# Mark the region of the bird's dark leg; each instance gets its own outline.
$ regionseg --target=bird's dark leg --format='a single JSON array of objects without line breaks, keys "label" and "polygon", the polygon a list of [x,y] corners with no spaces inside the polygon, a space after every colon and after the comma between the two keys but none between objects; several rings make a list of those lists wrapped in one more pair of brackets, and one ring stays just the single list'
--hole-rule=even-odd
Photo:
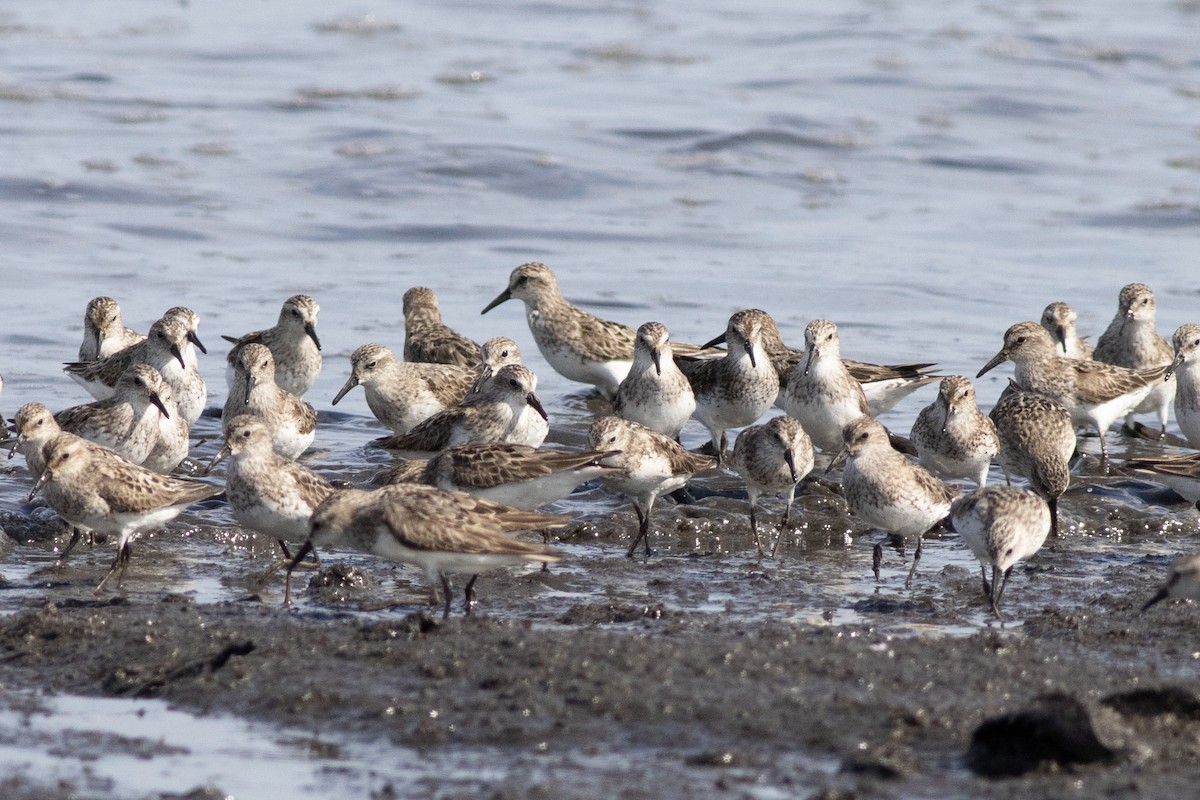
[{"label": "bird's dark leg", "polygon": [[911,586],[911,582],[916,569],[919,562],[922,551],[922,546],[923,538],[919,536],[917,542],[917,546],[914,552],[913,561],[905,582],[905,589],[909,589]]},{"label": "bird's dark leg", "polygon": [[1003,578],[996,600],[997,607],[1000,603],[1009,578],[1013,569],[1012,565],[1003,572]]},{"label": "bird's dark leg", "polygon": [[468,581],[465,588],[465,609],[464,616],[470,616],[475,602],[474,597],[474,586],[479,574],[474,574]]},{"label": "bird's dark leg", "polygon": [[759,559],[764,558],[764,551],[761,544],[761,539],[757,527],[755,503],[751,501],[750,510],[750,519],[751,527]]},{"label": "bird's dark leg", "polygon": [[1057,538],[1059,534],[1058,517],[1058,497],[1052,497],[1054,498],[1049,498],[1047,502],[1051,513],[1051,530],[1050,534],[1052,538]]},{"label": "bird's dark leg", "polygon": [[877,583],[880,582],[880,573],[882,558],[882,542],[879,542],[874,545],[872,561],[872,567],[875,579]]},{"label": "bird's dark leg", "polygon": [[79,528],[71,525],[71,537],[68,543],[57,560],[55,566],[61,568],[64,564],[67,558],[74,548],[82,538],[82,533]]}]

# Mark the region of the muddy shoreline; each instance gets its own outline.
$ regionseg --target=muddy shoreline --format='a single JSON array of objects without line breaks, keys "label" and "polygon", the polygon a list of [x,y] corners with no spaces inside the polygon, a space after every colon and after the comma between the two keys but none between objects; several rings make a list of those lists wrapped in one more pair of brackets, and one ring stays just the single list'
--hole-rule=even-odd
[{"label": "muddy shoreline", "polygon": [[[481,578],[477,615],[445,621],[423,604],[420,577],[370,560],[348,564],[332,556],[318,575],[296,575],[301,598],[294,609],[281,608],[276,586],[226,602],[203,602],[152,585],[173,560],[163,541],[142,547],[142,574],[125,595],[94,598],[87,588],[104,550],[59,573],[46,568],[30,577],[46,591],[0,621],[0,673],[9,705],[30,694],[160,698],[191,713],[232,715],[314,732],[315,739],[384,739],[405,754],[452,759],[481,747],[509,768],[498,774],[426,779],[420,797],[810,797],[1011,796],[1022,791],[1054,796],[1186,796],[1200,777],[1200,716],[1162,690],[1200,694],[1200,652],[1194,604],[1168,602],[1143,615],[1137,609],[1164,572],[1161,556],[1113,564],[1084,596],[1071,585],[1075,605],[1050,603],[1056,581],[1032,568],[1016,578],[1012,619],[1005,627],[986,620],[972,571],[948,565],[904,593],[895,579],[858,605],[855,624],[785,621],[737,614],[741,595],[755,595],[759,605],[823,604],[784,558],[773,564],[735,555],[662,555],[648,561],[627,561],[602,540],[575,550],[577,571],[496,573]],[[1036,706],[1038,697],[1056,693],[1076,699],[1111,757],[1106,763],[1061,765],[1049,762],[1021,777],[990,779],[972,773],[965,759],[973,731],[986,720]],[[6,797],[95,796],[74,786],[36,787],[7,776]],[[913,634],[911,625],[968,617],[979,631],[968,636]],[[1130,711],[1122,695],[1150,689],[1152,698]],[[383,781],[372,796],[413,796]],[[577,594],[575,583],[583,579],[603,585],[604,591]],[[724,612],[695,610],[729,595]],[[268,563],[268,548],[254,562]]]}]

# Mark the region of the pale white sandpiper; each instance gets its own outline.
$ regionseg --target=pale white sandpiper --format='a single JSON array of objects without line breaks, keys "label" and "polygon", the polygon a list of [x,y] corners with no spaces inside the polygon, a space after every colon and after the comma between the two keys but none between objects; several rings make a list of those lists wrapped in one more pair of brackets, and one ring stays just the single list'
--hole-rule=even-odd
[{"label": "pale white sandpiper", "polygon": [[[983,593],[997,618],[1003,619],[999,610],[1004,590],[1015,564],[1030,557],[1042,547],[1051,529],[1050,508],[1042,497],[1025,489],[1007,486],[989,486],[980,488],[953,501],[950,510],[950,529],[958,533],[971,551],[980,562]],[[990,584],[985,570],[991,566]]]},{"label": "pale white sandpiper", "polygon": [[390,349],[381,344],[369,343],[359,347],[350,355],[351,375],[332,401],[334,406],[357,385],[363,386],[368,406],[377,419],[396,434],[404,434],[421,422],[439,413],[457,407],[465,398],[476,380],[475,372],[464,367],[446,364],[399,362]]},{"label": "pale white sandpiper", "polygon": [[696,410],[696,400],[689,380],[675,363],[667,327],[660,322],[647,322],[639,327],[636,335],[633,365],[625,379],[619,385],[613,400],[614,410],[618,416],[643,425],[678,440],[683,427]]},{"label": "pale white sandpiper", "polygon": [[236,375],[223,411],[223,418],[227,420],[242,414],[249,414],[261,418],[271,434],[275,451],[285,458],[296,460],[315,440],[317,417],[313,406],[278,386],[276,382],[276,364],[272,353],[265,345],[250,343],[239,349],[235,367]]},{"label": "pale white sandpiper", "polygon": [[78,361],[87,362],[110,356],[145,339],[145,335],[124,325],[119,304],[115,299],[105,296],[92,298],[85,310],[83,339],[79,348]]},{"label": "pale white sandpiper", "polygon": [[689,452],[673,439],[636,423],[609,415],[596,418],[589,431],[588,446],[595,450],[615,450],[619,453],[606,461],[622,469],[602,479],[607,488],[624,495],[633,505],[639,521],[638,534],[625,555],[632,558],[639,542],[645,541],[645,555],[652,555],[648,537],[651,513],[656,498],[682,488],[694,473],[715,468],[715,459]]},{"label": "pale white sandpiper", "polygon": [[805,356],[792,369],[780,398],[782,407],[787,414],[799,420],[817,448],[829,452],[836,452],[843,447],[843,431],[846,425],[862,416],[869,416],[869,407],[862,386],[850,374],[841,358],[840,339],[836,325],[828,320],[818,319],[810,322],[805,329]]},{"label": "pale white sandpiper", "polygon": [[[1118,310],[1109,326],[1099,339],[1092,357],[1096,360],[1135,370],[1141,370],[1171,365],[1174,359],[1173,347],[1156,331],[1156,301],[1153,291],[1145,284],[1135,283],[1123,287],[1119,295]],[[1160,424],[1159,435],[1164,436],[1170,407],[1175,398],[1175,383],[1167,372],[1166,380],[1156,382],[1150,392],[1134,411],[1126,415],[1126,425],[1133,430],[1133,413],[1155,413]]]},{"label": "pale white sandpiper", "polygon": [[995,426],[999,445],[998,460],[1009,482],[1014,475],[1027,479],[1032,490],[1046,500],[1051,513],[1051,533],[1058,536],[1058,501],[1070,484],[1070,461],[1077,444],[1074,426],[1070,414],[1062,404],[1046,396],[1016,389],[1000,400],[989,414]]},{"label": "pale white sandpiper", "polygon": [[777,416],[763,424],[746,427],[736,438],[729,466],[745,481],[749,497],[751,529],[759,557],[764,554],[757,523],[756,508],[759,497],[763,494],[784,494],[785,506],[776,540],[770,554],[774,557],[788,525],[796,488],[799,482],[811,472],[814,460],[812,442],[797,419],[787,416]]},{"label": "pale white sandpiper", "polygon": [[[917,539],[913,560],[905,582],[906,588],[910,585],[922,552],[922,536],[946,517],[955,494],[948,486],[926,469],[912,462],[892,447],[888,433],[884,426],[872,418],[864,416],[846,425],[843,431],[844,448],[830,464],[831,469],[844,460],[843,491],[850,510],[869,525],[906,540]],[[874,546],[873,567],[877,581],[882,555],[881,543]]]},{"label": "pale white sandpiper", "polygon": [[974,386],[968,378],[961,376],[949,376],[942,379],[937,399],[920,412],[910,432],[910,438],[922,465],[946,479],[965,478],[972,480],[980,487],[985,486],[991,462],[998,452],[999,444],[994,422],[978,409]]},{"label": "pale white sandpiper", "polygon": [[319,374],[322,362],[321,347],[316,328],[320,305],[308,295],[294,295],[284,302],[277,321],[273,327],[236,337],[222,336],[234,345],[227,358],[227,384],[232,385],[234,365],[241,348],[250,343],[262,344],[272,351],[276,364],[276,382],[284,390],[301,398],[309,390]]},{"label": "pale white sandpiper", "polygon": [[1051,335],[1055,342],[1056,352],[1062,356],[1079,359],[1091,359],[1093,350],[1085,337],[1079,337],[1077,330],[1077,311],[1066,302],[1056,301],[1047,305],[1042,314],[1040,323]]}]

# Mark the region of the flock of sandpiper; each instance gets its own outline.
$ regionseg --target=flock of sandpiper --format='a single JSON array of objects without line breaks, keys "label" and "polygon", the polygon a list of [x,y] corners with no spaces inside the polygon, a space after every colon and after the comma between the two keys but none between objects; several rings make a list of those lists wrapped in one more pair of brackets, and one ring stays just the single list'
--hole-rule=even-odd
[{"label": "flock of sandpiper", "polygon": [[[79,358],[64,370],[97,400],[54,414],[38,402],[21,406],[8,447],[23,454],[37,491],[72,529],[60,563],[86,533],[115,536],[118,551],[97,592],[115,575],[121,586],[136,533],[165,525],[187,507],[224,493],[239,524],[278,539],[288,578],[316,546],[344,543],[381,557],[420,566],[450,612],[449,574],[470,574],[464,607],[469,614],[476,573],[505,565],[559,560],[560,550],[507,536],[513,531],[562,529],[571,518],[536,511],[595,478],[630,500],[641,524],[627,555],[643,543],[648,556],[651,511],[657,497],[682,489],[694,474],[726,466],[744,479],[757,552],[763,555],[756,510],[761,495],[783,495],[786,504],[773,556],[789,520],[795,489],[814,467],[814,448],[833,456],[826,473],[843,463],[842,488],[849,510],[871,526],[917,542],[909,582],[920,558],[922,535],[940,523],[959,533],[981,564],[983,592],[996,615],[1013,565],[1035,553],[1057,528],[1057,501],[1067,488],[1079,427],[1096,431],[1106,461],[1105,432],[1119,419],[1152,412],[1164,434],[1171,408],[1190,447],[1200,449],[1200,325],[1183,325],[1169,344],[1155,332],[1155,295],[1141,283],[1121,289],[1118,312],[1092,352],[1075,331],[1075,313],[1064,302],[1048,305],[1040,323],[1020,322],[1005,331],[1002,348],[977,374],[1012,361],[1016,375],[989,415],[980,412],[968,377],[933,375],[933,364],[873,365],[842,359],[836,325],[819,318],[807,324],[803,349],[789,348],[769,314],[753,308],[732,314],[723,335],[703,345],[674,344],[661,322],[632,328],[598,318],[563,298],[552,270],[533,262],[514,269],[506,288],[483,312],[511,299],[522,300],[533,337],[546,361],[567,379],[595,386],[613,405],[591,425],[587,452],[542,448],[550,425],[515,341],[500,336],[480,346],[443,324],[434,291],[416,286],[403,296],[406,331],[402,361],[382,344],[365,344],[351,354],[351,374],[332,404],[361,384],[371,411],[392,434],[372,444],[429,458],[402,461],[376,490],[342,489],[295,461],[314,441],[318,417],[303,399],[322,366],[315,300],[300,294],[285,301],[275,326],[229,340],[223,447],[206,472],[227,459],[224,486],[171,476],[188,457],[190,429],[204,409],[209,394],[198,369],[199,317],[189,308],[173,307],[143,335],[124,326],[116,300],[98,296],[87,306]],[[1192,501],[1200,499],[1199,454],[1131,460],[1123,467],[1168,484]],[[912,391],[940,379],[938,398],[920,412],[907,439],[892,434],[874,419]],[[1200,555],[1177,560],[1165,585],[1144,607],[1171,596],[1200,599]],[[712,456],[683,449],[678,435],[692,417],[709,430]],[[1030,488],[986,483],[993,459]],[[978,487],[966,494],[946,480],[969,480]],[[785,413],[757,424],[774,404]],[[730,452],[726,431],[742,428]]]}]

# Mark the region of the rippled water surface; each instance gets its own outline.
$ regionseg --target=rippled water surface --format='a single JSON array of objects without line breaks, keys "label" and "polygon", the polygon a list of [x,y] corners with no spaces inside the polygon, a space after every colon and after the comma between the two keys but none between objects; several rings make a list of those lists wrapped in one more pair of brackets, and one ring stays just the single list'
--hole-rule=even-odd
[{"label": "rippled water surface", "polygon": [[[521,343],[554,426],[550,441],[577,445],[599,403],[554,373],[535,350],[517,302],[479,316],[518,263],[539,259],[556,270],[568,299],[630,325],[657,318],[684,342],[711,339],[734,309],[757,305],[775,315],[788,342],[799,343],[807,320],[824,316],[839,323],[846,357],[883,363],[935,360],[946,373],[974,374],[999,347],[1004,328],[1061,299],[1078,308],[1081,332],[1096,338],[1112,316],[1120,286],[1138,280],[1155,288],[1162,334],[1200,317],[1196,269],[1200,228],[1200,6],[1193,2],[1118,2],[914,3],[643,2],[338,4],[321,2],[183,3],[61,1],[19,4],[0,11],[0,241],[0,366],[5,416],[30,400],[58,409],[88,400],[58,369],[78,348],[84,304],[100,293],[119,298],[128,324],[143,330],[169,306],[186,303],[201,314],[211,406],[224,401],[221,335],[270,326],[284,297],[303,291],[320,301],[325,368],[308,396],[322,416],[310,467],[351,481],[366,478],[389,459],[363,446],[380,433],[358,389],[332,409],[355,347],[371,340],[402,347],[401,294],[418,283],[437,290],[446,322],[479,341],[503,333]],[[799,500],[808,517],[771,574],[812,588],[806,602],[746,591],[728,576],[753,574],[741,501],[717,497],[686,511],[678,540],[661,535],[663,559],[709,552],[706,596],[655,597],[645,574],[591,576],[591,565],[620,557],[621,541],[568,542],[567,585],[543,599],[557,603],[592,594],[818,624],[867,620],[922,634],[926,621],[894,614],[904,562],[889,556],[884,599],[869,575],[869,543],[819,495]],[[1162,566],[1195,535],[1195,512],[1136,483],[1083,481],[1063,503],[1075,540],[1029,574],[1052,570],[1056,581],[1026,580],[1006,598],[1018,612],[1047,600],[1083,603],[1096,574],[1147,557]],[[232,530],[228,511],[216,508],[187,517],[193,527],[170,566],[134,559],[134,591],[158,592],[164,581],[207,602],[245,595],[241,575],[268,559],[266,546]],[[914,593],[964,610],[930,624],[928,633],[956,633],[988,623],[976,596],[974,561],[954,537],[931,540]],[[110,557],[106,549],[82,557],[67,578],[46,577],[53,545],[40,539],[8,548],[1,608],[34,604],[47,582],[70,581],[85,595]],[[11,529],[30,530],[29,479],[17,458],[0,481],[0,506]],[[604,517],[629,507],[593,488],[560,506],[579,517]],[[905,401],[883,420],[904,433],[933,388]],[[989,407],[1009,374],[1004,367],[980,381],[981,404]],[[217,421],[202,419],[197,458],[216,452]],[[695,423],[683,441],[697,447],[706,436]],[[736,481],[712,478],[710,487],[736,493]],[[1150,447],[1114,438],[1115,451]],[[493,613],[531,613],[500,601]]]}]

